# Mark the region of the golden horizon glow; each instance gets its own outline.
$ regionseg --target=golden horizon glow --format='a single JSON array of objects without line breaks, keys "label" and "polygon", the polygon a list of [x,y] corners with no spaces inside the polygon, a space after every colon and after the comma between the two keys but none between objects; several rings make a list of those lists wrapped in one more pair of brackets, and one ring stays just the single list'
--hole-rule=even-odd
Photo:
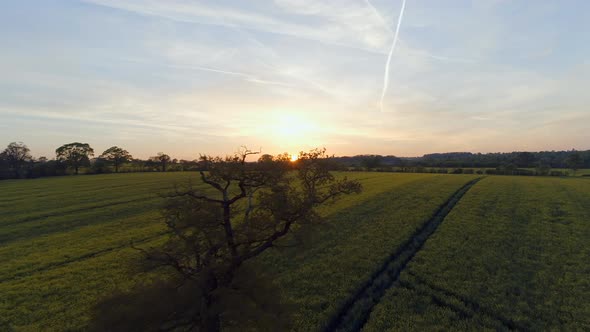
[{"label": "golden horizon glow", "polygon": [[294,162],[298,160],[299,159],[297,154],[292,154],[290,158],[291,162]]}]

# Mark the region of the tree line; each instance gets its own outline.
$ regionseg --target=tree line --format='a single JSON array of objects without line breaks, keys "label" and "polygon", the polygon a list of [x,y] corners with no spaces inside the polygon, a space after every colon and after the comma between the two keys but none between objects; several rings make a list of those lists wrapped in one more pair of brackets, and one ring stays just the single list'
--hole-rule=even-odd
[{"label": "tree line", "polygon": [[548,175],[561,173],[557,171],[551,169],[570,169],[574,171],[585,168],[590,168],[590,150],[582,151],[565,151],[519,152],[501,153],[481,153],[459,152],[427,154],[420,157],[403,157],[375,155],[359,155],[348,157],[335,157],[336,161],[350,169],[413,172],[420,172],[431,171],[449,173],[468,168],[490,168],[482,171],[491,174],[524,175]]},{"label": "tree line", "polygon": [[65,144],[55,150],[55,157],[51,159],[44,157],[34,158],[26,144],[19,142],[11,142],[0,154],[0,180],[5,179],[32,178],[51,176],[58,176],[70,174],[80,174],[83,169],[85,174],[117,173],[121,171],[127,172],[172,171],[194,170],[198,169],[198,160],[180,160],[171,158],[168,154],[160,152],[146,160],[136,159],[126,150],[117,146],[113,146],[107,149],[99,155],[95,156],[95,151],[89,144],[76,142]]},{"label": "tree line", "polygon": [[[482,174],[529,175],[565,175],[563,172],[551,169],[571,169],[575,174],[578,169],[590,168],[590,150],[582,151],[565,151],[520,152],[500,153],[479,153],[459,152],[427,154],[421,157],[403,157],[375,155],[361,155],[330,158],[334,169],[369,170],[409,172],[439,172],[443,173],[472,172],[471,168],[489,168],[481,170]],[[116,172],[189,171],[203,170],[204,165],[198,160],[179,160],[161,152],[145,160],[133,158],[128,151],[117,146],[112,146],[96,157],[94,150],[89,144],[76,142],[63,145],[56,149],[54,159],[44,157],[34,158],[25,144],[21,142],[11,142],[0,155],[0,179],[31,178],[77,174],[83,169],[85,174],[96,174]]]}]

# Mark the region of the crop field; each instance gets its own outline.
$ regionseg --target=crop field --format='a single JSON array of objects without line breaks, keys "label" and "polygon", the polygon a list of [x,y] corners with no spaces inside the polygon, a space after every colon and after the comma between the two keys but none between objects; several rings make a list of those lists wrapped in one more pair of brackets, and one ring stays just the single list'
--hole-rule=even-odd
[{"label": "crop field", "polygon": [[[130,263],[142,257],[128,246],[131,241],[148,245],[161,241],[164,228],[159,218],[159,208],[162,200],[157,194],[169,191],[174,183],[184,183],[191,177],[188,173],[128,174],[67,177],[20,181],[5,181],[0,184],[0,208],[2,212],[0,223],[0,258],[3,262],[0,272],[0,318],[18,330],[59,329],[82,329],[89,318],[89,310],[98,298],[118,287],[128,287],[143,275],[129,277],[127,271]],[[310,236],[306,251],[271,253],[260,258],[261,264],[273,267],[280,279],[291,283],[285,294],[301,306],[299,327],[320,326],[335,308],[364,277],[372,272],[373,266],[385,258],[400,239],[406,237],[461,185],[471,178],[467,176],[442,176],[423,174],[354,173],[348,176],[360,179],[365,188],[362,194],[346,198],[326,208],[321,212],[328,217],[324,229]],[[320,241],[315,236],[321,237],[322,247],[311,245]],[[379,241],[369,241],[377,235]]]},{"label": "crop field", "polygon": [[[314,229],[300,229],[302,242],[298,247],[267,251],[252,264],[276,281],[284,298],[293,307],[294,331],[336,330],[341,317],[349,317],[369,331],[445,328],[472,329],[541,329],[548,327],[567,329],[590,329],[590,242],[590,179],[569,179],[492,176],[473,182],[478,176],[456,175],[380,173],[353,172],[346,175],[360,181],[364,187],[362,194],[349,196],[321,209],[327,221]],[[159,211],[163,199],[158,195],[190,180],[198,187],[196,173],[175,173],[143,173],[64,177],[0,182],[0,321],[0,330],[6,325],[18,331],[56,330],[83,330],[91,316],[90,310],[99,298],[118,288],[126,288],[151,275],[130,273],[134,262],[142,259],[141,254],[129,247],[130,241],[142,247],[157,245],[166,238]],[[367,289],[376,289],[370,301],[362,302]],[[360,306],[369,316],[355,311]]]},{"label": "crop field", "polygon": [[505,177],[487,177],[471,189],[450,213],[444,222],[402,273],[398,283],[391,288],[372,312],[364,331],[449,329],[470,330],[590,330],[590,184],[588,180]]}]

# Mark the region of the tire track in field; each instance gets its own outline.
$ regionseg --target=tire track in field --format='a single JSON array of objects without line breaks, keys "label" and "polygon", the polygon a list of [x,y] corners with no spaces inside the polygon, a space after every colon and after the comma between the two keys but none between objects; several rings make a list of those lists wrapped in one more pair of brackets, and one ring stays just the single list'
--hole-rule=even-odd
[{"label": "tire track in field", "polygon": [[427,221],[404,243],[386,261],[373,275],[367,282],[363,285],[342,305],[340,309],[327,324],[323,331],[329,332],[336,331],[360,331],[367,321],[373,308],[380,300],[388,289],[394,285],[399,279],[401,273],[428,239],[434,232],[457,203],[470,188],[484,177],[480,177],[469,182],[454,193],[435,213],[431,218]]},{"label": "tire track in field", "polygon": [[[412,282],[417,285],[403,281],[398,281],[399,286],[431,298],[436,305],[447,308],[455,312],[462,318],[471,318],[477,314],[489,317],[501,324],[504,329],[509,330],[516,330],[525,331],[530,330],[530,327],[517,323],[513,319],[503,316],[492,309],[482,306],[477,302],[457,293],[430,283],[413,272],[409,271],[408,274],[414,279]],[[458,306],[449,302],[445,297],[454,299],[462,304],[464,308]],[[426,287],[428,291],[419,289],[419,285]]]},{"label": "tire track in field", "polygon": [[168,233],[166,230],[145,238],[134,241],[127,242],[124,244],[112,247],[106,248],[96,251],[81,255],[76,257],[72,257],[66,260],[42,266],[36,269],[24,272],[18,273],[6,278],[0,279],[0,283],[32,275],[36,273],[42,272],[50,270],[64,266],[69,264],[78,262],[99,256],[108,253],[127,248],[130,248],[131,243],[133,245],[145,243],[158,238]]}]

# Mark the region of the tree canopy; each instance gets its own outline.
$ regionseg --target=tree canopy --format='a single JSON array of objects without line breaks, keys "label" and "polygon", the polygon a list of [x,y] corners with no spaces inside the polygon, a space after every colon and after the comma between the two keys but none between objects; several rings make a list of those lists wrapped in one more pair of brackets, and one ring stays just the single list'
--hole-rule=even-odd
[{"label": "tree canopy", "polygon": [[16,177],[18,177],[20,168],[27,162],[31,161],[32,159],[29,148],[25,144],[21,142],[11,142],[7,147],[0,155],[0,159],[4,160],[7,164],[13,171]]},{"label": "tree canopy", "polygon": [[254,285],[260,285],[258,273],[252,273],[244,263],[277,245],[287,234],[303,225],[312,225],[322,220],[315,208],[343,195],[361,192],[360,182],[336,177],[329,172],[330,164],[324,150],[314,150],[308,153],[300,153],[298,160],[293,164],[287,154],[272,158],[265,156],[254,163],[246,163],[246,157],[254,153],[247,150],[225,158],[206,156],[200,158],[208,171],[200,171],[200,180],[211,190],[198,190],[191,186],[176,189],[168,195],[164,213],[164,221],[169,231],[170,238],[162,247],[143,250],[150,267],[158,266],[167,268],[175,276],[160,283],[142,284],[132,292],[116,294],[98,306],[97,329],[124,330],[140,327],[155,329],[182,329],[205,331],[218,331],[222,328],[238,326],[245,329],[249,321],[259,323],[257,314],[269,318],[268,312],[256,312],[255,308],[280,309],[280,305],[248,305],[255,301],[267,301],[264,295],[265,290],[253,289]]},{"label": "tree canopy", "polygon": [[132,160],[133,158],[129,152],[123,149],[116,146],[113,146],[103,152],[99,157],[100,158],[112,162],[115,168],[115,172],[119,172],[119,167],[121,164]]},{"label": "tree canopy", "polygon": [[89,157],[94,156],[94,150],[86,143],[81,143],[76,142],[63,145],[56,150],[56,160],[64,162],[69,166],[75,168],[75,174],[78,174],[79,170],[79,167],[89,165]]},{"label": "tree canopy", "polygon": [[167,166],[171,160],[171,157],[168,155],[162,152],[159,152],[156,157],[152,157],[153,160],[158,162],[161,164],[161,168],[162,172],[165,172],[167,167]]},{"label": "tree canopy", "polygon": [[583,159],[580,153],[576,151],[575,151],[567,157],[566,162],[567,166],[574,171],[574,175],[578,169],[582,167],[583,163]]}]

